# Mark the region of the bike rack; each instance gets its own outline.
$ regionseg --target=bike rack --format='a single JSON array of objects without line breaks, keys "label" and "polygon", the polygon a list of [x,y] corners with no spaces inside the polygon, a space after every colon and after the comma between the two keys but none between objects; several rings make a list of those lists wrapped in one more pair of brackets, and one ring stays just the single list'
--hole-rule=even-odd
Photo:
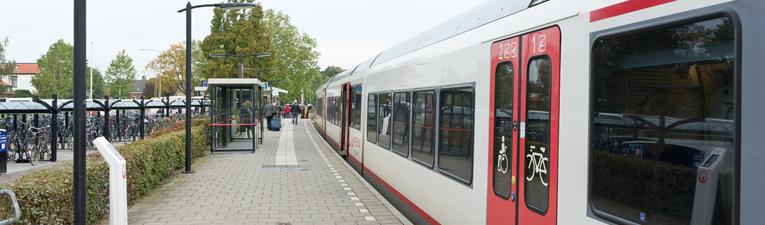
[{"label": "bike rack", "polygon": [[10,198],[14,212],[14,217],[11,218],[6,220],[0,221],[0,225],[8,225],[16,223],[20,219],[21,213],[15,194],[11,191],[6,189],[2,189],[4,190],[0,190],[0,196],[5,195],[6,195]]}]

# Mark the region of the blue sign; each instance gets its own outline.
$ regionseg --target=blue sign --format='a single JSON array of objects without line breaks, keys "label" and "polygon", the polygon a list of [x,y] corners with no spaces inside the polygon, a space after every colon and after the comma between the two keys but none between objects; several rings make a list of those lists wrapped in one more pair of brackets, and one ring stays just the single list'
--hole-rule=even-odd
[{"label": "blue sign", "polygon": [[268,89],[269,87],[268,86],[268,82],[264,82],[264,89]]},{"label": "blue sign", "polygon": [[697,169],[701,164],[704,158],[704,154],[703,152],[698,150],[694,150],[693,152],[692,159],[692,168]]},{"label": "blue sign", "polygon": [[7,132],[3,130],[1,131],[0,132],[0,152],[4,152],[7,151]]},{"label": "blue sign", "polygon": [[208,87],[208,81],[202,80],[201,82],[201,86],[204,87]]},{"label": "blue sign", "polygon": [[645,222],[646,220],[646,214],[644,212],[640,212],[640,220],[641,222]]},{"label": "blue sign", "polygon": [[360,86],[357,87],[357,92],[361,92],[362,91],[362,87]]}]

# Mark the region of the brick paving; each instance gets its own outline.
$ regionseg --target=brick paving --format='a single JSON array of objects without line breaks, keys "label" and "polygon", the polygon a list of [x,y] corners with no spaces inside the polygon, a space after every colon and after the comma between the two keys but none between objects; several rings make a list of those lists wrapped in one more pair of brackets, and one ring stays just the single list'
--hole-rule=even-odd
[{"label": "brick paving", "polygon": [[[263,145],[254,153],[215,153],[199,159],[193,166],[194,174],[180,174],[139,203],[129,209],[129,224],[268,224],[272,225],[285,223],[300,224],[411,224],[354,171],[335,154],[316,133],[313,128],[307,125],[308,120],[301,120],[299,125],[289,124],[290,120],[283,120],[283,131],[275,132],[265,131]],[[276,167],[277,152],[283,132],[292,132],[289,138],[294,149],[298,167]]]}]

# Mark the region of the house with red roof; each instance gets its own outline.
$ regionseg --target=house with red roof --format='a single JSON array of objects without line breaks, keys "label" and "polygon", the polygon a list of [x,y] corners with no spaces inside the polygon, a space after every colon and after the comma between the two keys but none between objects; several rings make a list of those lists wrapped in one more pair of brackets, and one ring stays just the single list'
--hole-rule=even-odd
[{"label": "house with red roof", "polygon": [[10,88],[4,91],[4,95],[10,95],[14,94],[16,90],[22,89],[27,90],[33,93],[37,91],[32,85],[31,81],[35,74],[39,73],[40,71],[37,63],[16,63],[12,77],[7,77],[2,80],[3,85],[10,86]]}]

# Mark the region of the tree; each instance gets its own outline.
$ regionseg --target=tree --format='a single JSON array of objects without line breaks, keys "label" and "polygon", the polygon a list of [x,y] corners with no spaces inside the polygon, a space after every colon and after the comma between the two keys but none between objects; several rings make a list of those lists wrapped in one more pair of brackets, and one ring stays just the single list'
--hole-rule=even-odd
[{"label": "tree", "polygon": [[24,98],[33,97],[34,95],[28,90],[21,89],[17,89],[13,95],[10,97],[17,98]]},{"label": "tree", "polygon": [[[219,8],[214,9],[214,16],[211,22],[211,34],[202,41],[201,48],[204,56],[206,56],[206,66],[204,78],[234,78],[238,77],[238,65],[239,61],[238,57],[213,58],[208,56],[210,54],[230,54],[243,55],[257,53],[274,53],[270,43],[270,39],[265,30],[264,24],[262,20],[263,16],[262,7],[258,4],[256,7],[248,10],[231,10],[225,11]],[[244,68],[253,70],[274,69],[280,68],[274,68],[274,57],[243,57]],[[272,73],[263,73],[263,80],[268,81],[275,75]],[[229,2],[239,3],[244,2],[252,3],[254,0],[229,0]],[[245,73],[243,76],[247,78],[257,77],[257,73]]]},{"label": "tree", "polygon": [[152,78],[145,84],[142,95],[146,98],[151,98],[155,97],[156,91],[155,87],[155,83],[157,80],[157,78]]},{"label": "tree", "polygon": [[155,84],[161,86],[162,96],[179,92],[185,93],[185,77],[186,72],[185,67],[186,64],[185,57],[184,43],[179,43],[177,44],[171,44],[169,49],[160,53],[157,57],[151,61],[145,66],[145,70],[152,71],[158,75],[159,80],[155,80]]},{"label": "tree", "polygon": [[287,99],[300,99],[300,91],[304,91],[305,99],[309,101],[313,99],[314,93],[309,89],[313,86],[312,81],[318,76],[319,70],[317,64],[320,53],[316,51],[317,43],[315,39],[304,33],[300,33],[297,27],[290,23],[290,16],[274,9],[267,9],[263,21],[267,34],[271,39],[271,48],[274,49],[273,56],[276,66],[280,71],[274,80],[286,80],[286,83],[279,83],[273,85],[281,87],[289,92],[286,96]]},{"label": "tree", "polygon": [[322,77],[322,83],[332,77],[336,75],[345,71],[345,70],[339,67],[333,66],[329,66],[324,70],[320,72],[320,73]]},{"label": "tree", "polygon": [[201,85],[201,80],[210,76],[206,75],[208,69],[207,62],[207,58],[201,46],[203,41],[196,40],[192,40],[192,75],[193,79],[191,84],[196,87]]},{"label": "tree", "polygon": [[[0,80],[4,80],[9,81],[11,76],[12,75],[16,65],[15,66],[15,61],[6,61],[5,51],[5,47],[7,47],[8,43],[8,39],[7,37],[2,40],[0,40]],[[4,90],[6,89],[5,85],[3,85],[1,81],[0,84],[0,90]]]},{"label": "tree", "polygon": [[124,49],[117,54],[116,58],[112,60],[109,67],[106,72],[107,87],[110,95],[113,98],[122,98],[126,99],[129,98],[129,94],[132,90],[130,83],[136,79],[136,71],[134,67],[132,58],[126,54]]},{"label": "tree", "polygon": [[[93,80],[92,84],[93,98],[95,99],[99,99],[104,97],[106,93],[106,90],[103,76],[99,69],[95,68],[92,68],[92,73]],[[88,85],[88,91],[90,91],[90,84],[91,74],[87,74],[89,75],[86,78],[86,85]],[[91,73],[91,69],[90,66],[88,69],[88,73]]]},{"label": "tree", "polygon": [[37,89],[37,95],[41,98],[52,98],[52,94],[57,94],[59,99],[68,98],[72,98],[73,96],[73,46],[60,39],[55,43],[50,46],[48,52],[40,57],[37,61],[40,72],[33,77],[31,81],[32,85]]}]

